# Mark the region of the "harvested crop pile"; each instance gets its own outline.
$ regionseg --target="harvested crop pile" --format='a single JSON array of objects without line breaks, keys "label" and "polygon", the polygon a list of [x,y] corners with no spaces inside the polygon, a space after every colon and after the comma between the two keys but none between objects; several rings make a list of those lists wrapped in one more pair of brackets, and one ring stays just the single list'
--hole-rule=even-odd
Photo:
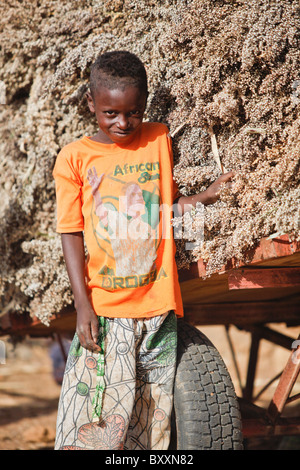
[{"label": "harvested crop pile", "polygon": [[[166,122],[174,134],[175,177],[183,194],[189,195],[203,190],[222,173],[215,159],[218,154],[223,169],[237,171],[232,188],[222,190],[220,199],[215,205],[197,209],[185,217],[173,220],[176,228],[183,222],[187,239],[195,242],[189,250],[185,249],[186,239],[178,240],[177,266],[186,267],[194,260],[201,258],[207,263],[207,276],[218,270],[231,259],[246,261],[246,251],[264,237],[276,233],[288,233],[292,239],[299,239],[300,85],[300,9],[298,1],[247,1],[171,0],[167,1],[135,0],[83,0],[75,2],[48,0],[10,0],[0,5],[0,70],[1,168],[0,181],[1,203],[1,275],[0,290],[2,311],[31,312],[47,324],[51,315],[73,301],[62,257],[59,237],[55,232],[55,197],[52,171],[57,153],[62,146],[84,134],[92,134],[96,123],[86,110],[85,97],[90,65],[98,54],[107,50],[126,49],[138,54],[146,65],[151,89],[147,119]],[[204,240],[198,240],[196,234],[199,223],[204,229]]]}]

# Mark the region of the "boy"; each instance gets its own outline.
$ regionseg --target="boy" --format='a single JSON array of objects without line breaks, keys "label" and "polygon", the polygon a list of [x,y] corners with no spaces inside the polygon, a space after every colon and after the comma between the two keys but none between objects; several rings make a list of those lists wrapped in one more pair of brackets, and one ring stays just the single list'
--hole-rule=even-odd
[{"label": "boy", "polygon": [[[170,419],[173,397],[172,393],[176,362],[176,317],[184,316],[175,260],[175,246],[170,228],[173,202],[178,195],[172,177],[172,150],[167,128],[163,124],[143,122],[148,93],[145,68],[137,56],[125,51],[115,51],[100,55],[91,68],[90,87],[87,98],[90,111],[95,114],[100,129],[94,137],[85,137],[64,147],[58,156],[54,171],[57,194],[57,231],[61,233],[63,250],[77,313],[76,333],[69,354],[61,394],[57,423],[56,449],[168,449],[170,433]],[[207,204],[217,201],[220,184],[230,180],[232,172],[220,178],[203,193],[192,197],[178,197],[179,208],[193,207],[198,201]],[[88,254],[86,263],[82,231]]]}]

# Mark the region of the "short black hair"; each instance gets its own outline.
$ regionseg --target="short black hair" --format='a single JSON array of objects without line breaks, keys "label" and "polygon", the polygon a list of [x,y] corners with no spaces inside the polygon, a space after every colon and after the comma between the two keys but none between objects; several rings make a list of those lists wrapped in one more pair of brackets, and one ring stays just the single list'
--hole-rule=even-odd
[{"label": "short black hair", "polygon": [[102,85],[110,89],[120,88],[128,85],[135,86],[145,93],[146,97],[148,94],[147,75],[144,65],[136,55],[127,51],[112,51],[101,54],[97,57],[91,68],[90,79],[90,90],[93,98],[94,97],[98,86]]}]

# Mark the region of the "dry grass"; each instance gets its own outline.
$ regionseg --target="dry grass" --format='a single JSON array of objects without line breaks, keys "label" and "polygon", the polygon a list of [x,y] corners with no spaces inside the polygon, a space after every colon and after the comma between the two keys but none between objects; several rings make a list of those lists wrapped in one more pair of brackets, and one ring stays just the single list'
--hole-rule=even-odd
[{"label": "dry grass", "polygon": [[[222,191],[220,201],[204,209],[205,239],[192,250],[185,251],[185,241],[178,241],[177,266],[182,267],[201,257],[206,261],[208,274],[217,270],[233,257],[242,261],[246,251],[263,237],[275,233],[289,233],[291,238],[299,239],[299,211],[300,203],[299,174],[300,134],[299,105],[300,101],[299,52],[300,10],[298,1],[247,1],[171,0],[164,2],[125,0],[106,1],[84,0],[77,2],[46,0],[25,1],[11,0],[0,6],[0,60],[1,100],[5,91],[5,104],[0,107],[1,131],[1,172],[0,176],[1,210],[1,273],[0,290],[2,307],[16,311],[34,311],[45,323],[53,312],[72,301],[55,226],[55,196],[51,173],[58,150],[68,142],[93,131],[95,124],[86,110],[84,96],[91,63],[99,52],[126,47],[139,55],[146,65],[151,89],[147,119],[167,122],[172,131],[185,124],[174,136],[175,178],[184,194],[192,194],[205,189],[221,172],[214,158],[211,137],[213,133],[222,165],[228,170],[236,170],[233,189]],[[186,221],[190,239],[202,213],[195,210]]]}]

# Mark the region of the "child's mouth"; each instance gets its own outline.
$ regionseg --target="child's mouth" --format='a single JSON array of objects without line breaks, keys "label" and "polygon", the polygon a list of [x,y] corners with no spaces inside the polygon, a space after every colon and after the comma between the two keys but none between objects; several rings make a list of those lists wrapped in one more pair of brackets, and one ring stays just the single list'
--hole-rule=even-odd
[{"label": "child's mouth", "polygon": [[126,130],[128,131],[115,131],[114,133],[117,135],[124,136],[129,135],[133,132],[130,130]]},{"label": "child's mouth", "polygon": [[133,131],[115,131],[114,134],[115,138],[119,140],[124,140],[124,141],[130,138],[132,138],[133,134],[134,134]]}]

